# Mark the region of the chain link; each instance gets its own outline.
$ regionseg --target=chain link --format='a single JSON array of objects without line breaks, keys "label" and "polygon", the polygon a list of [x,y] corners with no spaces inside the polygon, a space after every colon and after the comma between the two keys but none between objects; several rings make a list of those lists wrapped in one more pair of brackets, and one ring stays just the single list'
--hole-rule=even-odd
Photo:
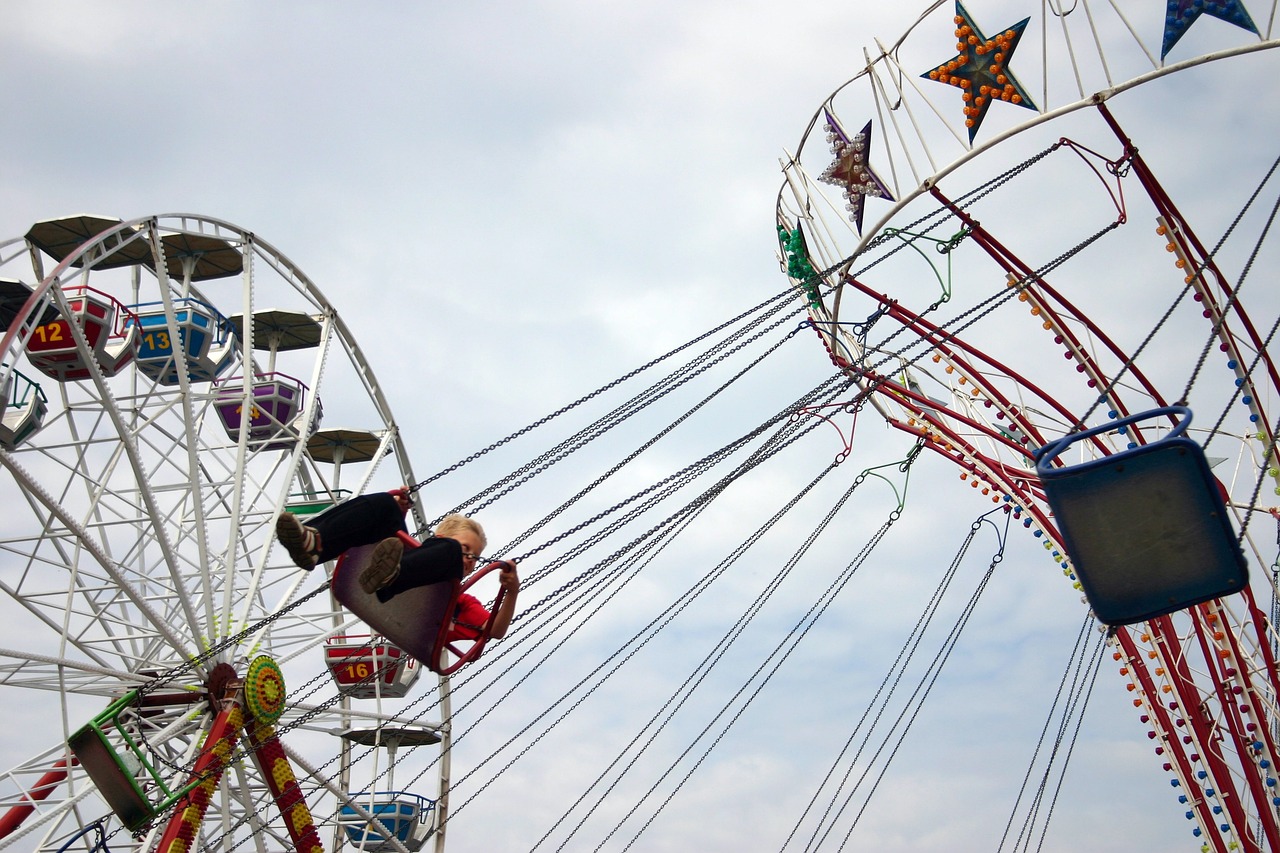
[{"label": "chain link", "polygon": [[137,689],[138,700],[180,674],[191,670],[215,657],[227,648],[236,644],[250,635],[266,627],[319,594],[329,589],[330,582],[326,581],[315,590],[276,612],[250,625],[185,662],[164,671]]},{"label": "chain link", "polygon": [[620,385],[632,378],[738,322],[748,316],[790,296],[789,291],[783,291],[712,329],[600,387],[572,402],[482,449],[473,453],[411,487],[411,492],[416,492],[431,483],[559,417]]}]

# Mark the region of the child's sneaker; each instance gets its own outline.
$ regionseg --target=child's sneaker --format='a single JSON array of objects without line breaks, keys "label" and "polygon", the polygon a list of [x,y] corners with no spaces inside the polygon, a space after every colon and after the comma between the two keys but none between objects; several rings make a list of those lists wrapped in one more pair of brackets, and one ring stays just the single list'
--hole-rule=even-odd
[{"label": "child's sneaker", "polygon": [[286,550],[294,564],[305,570],[311,570],[317,564],[321,545],[319,533],[316,529],[302,524],[295,515],[284,511],[277,519],[276,528],[277,539]]},{"label": "child's sneaker", "polygon": [[358,580],[363,591],[368,594],[372,594],[393,582],[399,576],[404,545],[399,537],[391,537],[382,540],[375,546],[367,565],[361,573]]}]

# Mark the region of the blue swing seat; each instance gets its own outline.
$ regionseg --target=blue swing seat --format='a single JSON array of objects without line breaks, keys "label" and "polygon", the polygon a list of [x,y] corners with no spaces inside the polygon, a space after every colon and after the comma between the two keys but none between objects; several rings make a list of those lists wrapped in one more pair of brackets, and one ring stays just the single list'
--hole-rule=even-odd
[{"label": "blue swing seat", "polygon": [[[1036,468],[1072,566],[1095,616],[1106,625],[1117,626],[1142,622],[1242,590],[1247,584],[1247,562],[1227,515],[1223,491],[1209,469],[1202,447],[1185,435],[1192,413],[1182,405],[1146,411],[1048,443],[1036,453]],[[1141,421],[1173,416],[1179,419],[1172,430],[1156,441],[1074,465],[1055,467],[1056,459],[1073,444]]]}]

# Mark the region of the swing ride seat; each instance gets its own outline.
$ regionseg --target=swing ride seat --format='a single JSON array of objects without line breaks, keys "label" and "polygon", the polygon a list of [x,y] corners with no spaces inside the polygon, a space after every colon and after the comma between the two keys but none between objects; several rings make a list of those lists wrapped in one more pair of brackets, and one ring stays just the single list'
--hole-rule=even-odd
[{"label": "swing ride seat", "polygon": [[[1141,622],[1239,591],[1247,585],[1247,563],[1227,516],[1222,489],[1210,471],[1202,447],[1185,435],[1192,413],[1184,406],[1170,406],[1143,412],[1048,443],[1036,454],[1036,467],[1077,577],[1093,612],[1102,623],[1115,626]],[[1159,439],[1104,457],[1068,466],[1054,467],[1058,457],[1075,443],[1143,421],[1169,416],[1179,417],[1175,427]]]},{"label": "swing ride seat", "polygon": [[[386,826],[393,837],[409,850],[418,850],[434,831],[433,821],[435,801],[420,795],[402,791],[378,791],[371,795],[367,792],[352,794],[352,798]],[[351,805],[343,805],[338,822],[346,831],[349,842],[358,849],[374,852],[396,849],[385,832],[362,816]]]},{"label": "swing ride seat", "polygon": [[[448,675],[480,656],[505,593],[501,588],[490,610],[490,617],[468,649],[448,639],[459,597],[489,572],[501,569],[504,563],[494,562],[475,572],[464,583],[454,580],[407,587],[384,601],[376,593],[365,593],[358,583],[359,575],[372,555],[375,545],[362,545],[347,550],[337,562],[332,580],[332,593],[339,602],[383,637],[438,674]],[[417,548],[420,543],[406,532],[399,534],[407,548]],[[454,654],[457,659],[446,665],[443,658],[446,649]]]},{"label": "swing ride seat", "polygon": [[[129,725],[125,718],[135,704],[137,696],[136,690],[116,700],[101,713],[74,733],[68,740],[68,745],[77,762],[95,784],[103,798],[128,830],[134,832],[146,827],[156,816],[180,797],[185,790],[172,791],[148,761],[139,743],[128,733]],[[147,790],[162,797],[157,803],[148,797]]]},{"label": "swing ride seat", "polygon": [[128,830],[137,831],[155,819],[157,811],[148,800],[136,778],[122,763],[118,753],[113,750],[104,731],[91,725],[82,728],[71,737],[68,744],[78,763],[90,777],[112,810]]}]

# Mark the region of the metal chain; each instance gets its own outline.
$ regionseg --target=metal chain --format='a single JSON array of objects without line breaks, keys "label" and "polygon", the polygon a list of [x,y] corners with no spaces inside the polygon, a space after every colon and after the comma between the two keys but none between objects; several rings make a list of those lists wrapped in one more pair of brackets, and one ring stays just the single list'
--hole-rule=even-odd
[{"label": "metal chain", "polygon": [[654,359],[513,433],[453,464],[411,487],[410,491],[414,492],[500,447],[595,398],[669,358],[773,303],[790,296],[789,291],[783,291],[718,326]]},{"label": "metal chain", "polygon": [[[1192,283],[1209,265],[1228,239],[1269,180],[1280,165],[1280,157],[1273,164],[1249,199],[1203,262],[1189,272],[1186,283],[1157,323],[1124,363],[1113,379],[1109,381],[1090,407],[1077,421],[1072,428],[1073,432],[1082,428],[1092,414],[1105,400],[1128,372],[1136,360],[1167,321],[1192,288]],[[1232,290],[1222,311],[1222,316],[1207,339],[1181,398],[1182,403],[1186,401],[1211,348],[1220,324],[1225,321],[1226,311],[1236,298],[1236,290]],[[1130,165],[1137,155],[1136,149],[1130,149],[1128,159]],[[1222,423],[1220,420],[1206,442],[1206,447]],[[1268,230],[1277,213],[1275,206],[1268,221]],[[1251,266],[1259,248],[1255,247],[1254,253],[1248,261]]]},{"label": "metal chain", "polygon": [[[1006,287],[953,318],[948,324],[937,326],[937,338],[931,343],[921,337],[897,350],[886,353],[880,360],[869,366],[862,365],[857,368],[858,372],[871,383],[866,391],[873,391],[885,382],[886,378],[875,373],[878,369],[891,362],[907,367],[914,364],[941,346],[958,337],[960,333],[995,311],[1002,304],[1016,297],[1032,280],[1040,278],[1052,271],[1102,237],[1119,227],[1120,221],[1113,221],[1095,233],[1019,280],[1011,287]],[[908,357],[906,353],[918,346],[924,347],[918,354]],[[885,343],[907,330],[905,325],[887,339]],[[962,320],[959,325],[951,325]],[[883,352],[882,346],[876,350]]]},{"label": "metal chain", "polygon": [[[809,621],[809,626],[800,630],[798,626],[776,645],[768,658],[763,661],[699,734],[685,751],[673,761],[666,772],[647,792],[653,793],[661,781],[691,752],[694,743],[710,731],[712,727],[747,690],[752,681],[764,674],[759,683],[687,772],[623,849],[630,849],[663,809],[683,787],[765,688],[784,662],[807,635],[812,626],[834,599],[833,590],[846,583],[901,515],[900,508],[894,508],[887,519],[860,551],[858,556],[827,589],[823,596],[828,602],[820,608],[815,604],[800,622]],[[801,553],[811,545],[822,528],[832,520],[839,507],[867,477],[869,471],[863,471],[801,549]],[[610,836],[639,808],[638,804],[616,825]],[[772,660],[789,642],[789,646],[777,661]]]},{"label": "metal chain", "polygon": [[[641,548],[640,557],[643,557],[646,551],[652,552],[655,547],[658,547],[659,541],[658,533],[663,529],[674,523],[678,520],[684,521],[697,514],[705,507],[712,498],[708,497],[709,491],[708,494],[704,494],[703,498],[696,498],[685,507],[685,510],[678,511],[671,515],[664,523],[657,525],[649,532],[637,537],[632,543],[627,546],[622,548],[614,555],[601,562],[600,565],[611,565],[616,562],[617,558],[629,552],[634,552],[637,546],[643,544],[643,548]],[[804,421],[789,420],[781,434],[770,439],[766,447],[756,452],[757,459],[752,464],[757,464],[763,460],[793,443],[798,439],[817,427],[818,421],[809,421],[809,423],[804,423]],[[845,377],[841,374],[835,374],[817,388],[801,397],[801,401],[810,400],[817,394],[824,391],[832,396],[843,391],[849,386],[850,380]],[[512,651],[525,641],[527,634],[518,638],[515,643],[508,647],[504,647],[497,657],[490,658],[479,669],[471,673],[473,679],[491,666],[497,665],[498,661],[505,659],[508,652]],[[410,785],[414,784],[434,766],[436,762],[431,762],[431,765],[425,768],[414,779],[410,781]],[[517,663],[531,654],[541,644],[541,640],[534,646],[526,650],[517,661]],[[556,645],[548,655],[567,642],[568,636]],[[502,702],[501,697],[497,701],[490,703],[490,712]],[[719,486],[722,490],[724,484],[731,482],[732,478],[724,478]],[[647,507],[641,507],[634,511],[636,515],[646,510]],[[512,688],[507,690],[507,695],[511,694],[518,684],[512,686]],[[652,498],[653,503],[662,500],[662,496]],[[831,385],[837,382],[839,387],[832,390]],[[625,524],[630,518],[629,516],[628,519],[622,520],[618,525]],[[610,597],[615,596],[619,590],[614,590]],[[487,711],[480,718],[482,721],[489,712]],[[535,663],[534,669],[538,669],[539,663]],[[571,602],[571,606],[576,606],[576,602]],[[773,447],[772,451],[768,451],[768,447]],[[581,576],[585,576],[594,573],[586,573]],[[547,660],[547,656],[544,656],[543,661]],[[632,560],[638,557],[632,556]]]},{"label": "metal chain", "polygon": [[[333,696],[288,723],[277,726],[259,723],[252,716],[246,717],[258,724],[257,732],[274,728],[274,733],[277,738],[298,727],[303,725],[334,706],[343,699],[354,694],[359,689],[382,677],[399,664],[398,660],[392,659],[360,680],[345,687],[340,687]],[[201,781],[223,772],[233,764],[242,761],[257,751],[256,747],[246,746],[242,743],[223,760],[221,768],[211,768],[199,776],[192,776],[188,783]],[[133,833],[134,839],[141,839],[157,821],[175,812],[183,803],[179,800],[154,816],[147,825]],[[255,815],[250,814],[242,818],[233,826],[227,828],[224,838],[236,829],[254,819]],[[319,681],[324,680],[327,670],[309,681],[300,689],[304,690]],[[228,849],[228,853],[244,843],[244,838]],[[322,769],[337,760],[336,755],[318,769]],[[315,592],[327,589],[327,583]],[[282,611],[270,618],[275,618],[287,611]],[[121,827],[110,835],[121,832]],[[173,763],[165,761],[169,766],[174,767]],[[174,769],[186,770],[182,766]]]},{"label": "metal chain", "polygon": [[[559,535],[543,543],[519,558],[523,560],[545,549],[612,514],[641,497],[664,488],[674,490],[705,472],[714,464],[753,440],[781,421],[790,419],[795,411],[824,394],[833,397],[847,388],[851,382],[842,374],[836,373],[790,405],[749,432],[663,480],[608,508]],[[583,576],[579,576],[520,614],[516,618],[544,604],[581,580]],[[612,528],[595,535],[582,545],[585,549],[612,532]],[[528,583],[532,584],[555,569],[558,564],[551,564],[539,574],[530,577]]]},{"label": "metal chain", "polygon": [[[1065,141],[1061,140],[975,189],[960,196],[949,207],[939,207],[900,229],[886,229],[872,239],[861,251],[842,260],[816,276],[824,280],[830,274],[843,269],[841,278],[861,276],[906,248],[911,241],[901,241],[894,247],[855,271],[850,270],[853,261],[903,233],[913,233],[924,237],[952,217],[952,209],[964,210],[1032,167],[1064,145]],[[945,254],[953,251],[972,234],[972,229],[963,227],[948,240],[938,243],[937,250]],[[945,293],[917,315],[922,318],[932,313],[950,300]],[[861,338],[865,341],[865,333],[879,316],[875,313],[866,322],[853,324],[855,329],[862,328]],[[898,336],[906,334],[907,330],[904,326],[890,334],[877,348],[881,350]],[[838,285],[830,285],[827,292],[832,293]],[[1073,250],[1078,251],[1092,239]],[[885,359],[892,360],[893,353]]]},{"label": "metal chain", "polygon": [[[735,332],[720,344],[721,354],[710,362],[704,360],[706,355],[696,357],[610,412],[508,475],[455,507],[452,512],[461,512],[469,505],[473,505],[468,514],[477,512],[549,468],[554,464],[620,424],[637,411],[672,392],[778,326],[788,318],[800,314],[800,309],[796,309],[743,341],[750,330],[759,326],[785,306],[780,303],[769,311]],[[487,495],[489,500],[475,504]],[[729,344],[735,344],[734,348],[727,348]]]},{"label": "metal chain", "polygon": [[[695,585],[692,594],[687,594],[679,605],[657,617],[633,636],[632,641],[641,638],[632,651],[615,664],[611,670],[554,721],[537,737],[502,767],[464,803],[454,811],[454,815],[474,799],[576,708],[637,653],[714,581],[725,572],[758,536],[753,536],[747,545],[743,546]],[[837,467],[837,463],[831,463],[769,520],[761,530],[770,529],[832,470]],[[737,478],[733,473],[722,479],[695,502],[713,499]],[[607,660],[567,691],[566,696],[602,670],[609,661]],[[668,517],[662,524],[667,524],[687,514],[684,509]],[[469,772],[463,779],[475,773],[488,759]],[[501,748],[490,755],[490,759],[497,755]],[[608,660],[617,657],[620,651]]]},{"label": "metal chain", "polygon": [[171,680],[176,676],[208,661],[230,646],[238,643],[246,637],[269,625],[308,601],[315,596],[329,589],[331,583],[327,580],[315,590],[276,612],[248,626],[236,634],[229,637],[196,656],[161,673],[136,690],[139,699]]},{"label": "metal chain", "polygon": [[[509,550],[519,545],[552,520],[585,496],[611,476],[675,429],[713,399],[777,351],[800,331],[799,326],[770,347],[746,366],[623,459],[533,525],[523,534],[515,539],[505,550]],[[754,335],[744,345],[759,338],[787,319],[783,318]],[[725,354],[700,368],[698,372],[703,372],[730,354]],[[484,504],[476,509],[483,508]]]}]

